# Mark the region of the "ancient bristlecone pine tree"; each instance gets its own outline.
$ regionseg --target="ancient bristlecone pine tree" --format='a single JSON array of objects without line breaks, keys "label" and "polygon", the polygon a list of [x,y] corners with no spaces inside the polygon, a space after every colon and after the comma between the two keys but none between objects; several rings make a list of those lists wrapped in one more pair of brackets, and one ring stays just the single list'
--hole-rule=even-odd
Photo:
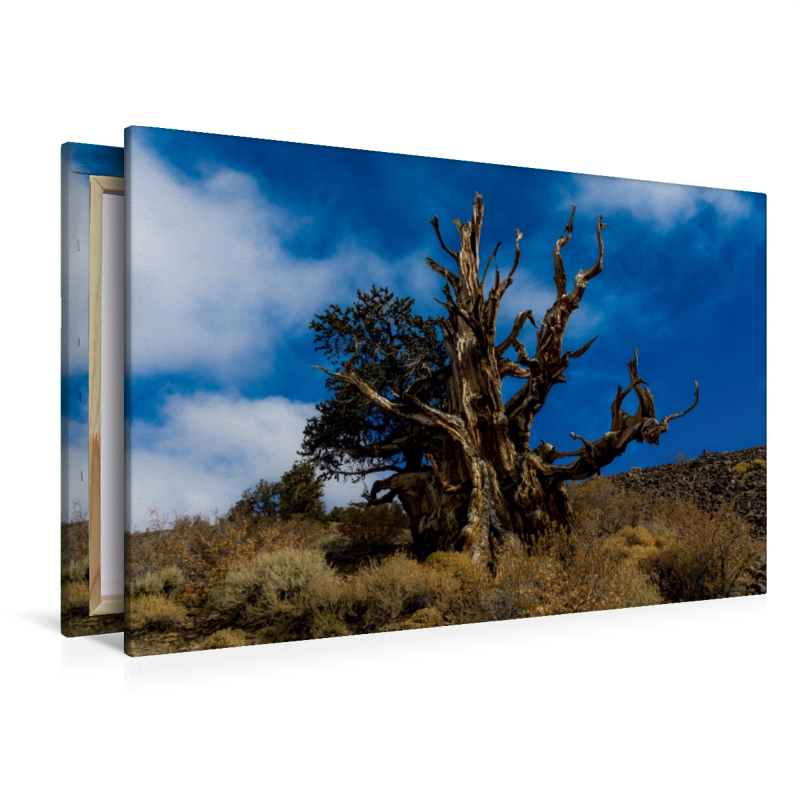
[{"label": "ancient bristlecone pine tree", "polygon": [[[527,544],[571,526],[571,513],[564,481],[589,478],[622,454],[631,441],[657,443],[671,421],[689,412],[698,402],[698,387],[695,383],[695,400],[686,411],[657,420],[653,396],[638,374],[637,354],[628,362],[629,384],[625,390],[620,386],[612,403],[610,432],[593,442],[571,433],[583,446],[572,452],[560,452],[543,440],[535,448],[530,447],[531,426],[555,384],[562,383],[570,360],[586,353],[594,338],[575,352],[561,350],[568,318],[578,307],[589,281],[603,270],[602,215],[597,222],[598,259],[590,269],[579,271],[569,292],[561,252],[572,235],[575,206],[553,252],[556,298],[538,327],[530,310],[519,312],[508,335],[498,342],[496,332],[499,307],[520,261],[521,232],[517,231],[514,260],[507,278],[501,280],[496,246],[480,275],[479,242],[484,212],[482,196],[476,194],[470,221],[453,220],[460,237],[460,250],[454,251],[443,241],[437,217],[431,221],[441,246],[456,265],[453,271],[426,257],[427,265],[444,279],[445,314],[437,319],[447,357],[444,367],[434,371],[423,363],[411,380],[379,392],[355,367],[360,342],[352,341],[353,355],[338,373],[325,369],[338,393],[354,393],[401,424],[395,442],[389,437],[371,450],[407,456],[391,468],[395,474],[375,482],[367,499],[374,504],[399,499],[410,518],[413,537],[420,551],[459,550],[468,552],[474,560],[490,560],[505,537],[516,537]],[[527,322],[536,330],[536,353],[529,355],[519,338]],[[522,379],[522,387],[506,402],[501,390],[504,378]],[[638,398],[638,410],[633,416],[622,410],[622,401],[632,390]],[[444,388],[444,402],[425,402],[435,384]],[[486,279],[493,260],[494,268],[487,292]]]}]

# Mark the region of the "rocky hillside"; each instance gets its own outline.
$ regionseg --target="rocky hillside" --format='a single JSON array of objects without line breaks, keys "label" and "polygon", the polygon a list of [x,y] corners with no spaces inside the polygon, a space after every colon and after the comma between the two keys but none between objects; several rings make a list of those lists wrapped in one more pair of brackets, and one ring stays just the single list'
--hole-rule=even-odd
[{"label": "rocky hillside", "polygon": [[647,468],[633,468],[628,472],[610,477],[613,481],[636,492],[654,496],[679,497],[692,501],[704,511],[714,511],[723,500],[733,501],[738,512],[752,524],[754,535],[766,537],[766,446],[730,452],[716,453],[706,453],[693,460]]}]

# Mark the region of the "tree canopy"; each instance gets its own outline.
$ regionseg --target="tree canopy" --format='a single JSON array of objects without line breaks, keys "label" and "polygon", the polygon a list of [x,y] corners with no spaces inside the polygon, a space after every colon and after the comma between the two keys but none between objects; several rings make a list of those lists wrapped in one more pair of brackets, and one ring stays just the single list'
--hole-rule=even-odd
[{"label": "tree canopy", "polygon": [[259,481],[257,485],[244,491],[241,498],[230,508],[229,516],[243,518],[253,521],[263,519],[288,520],[295,516],[301,515],[314,519],[323,519],[326,515],[323,500],[323,478],[316,475],[314,467],[310,463],[301,461],[294,464],[277,482]]},{"label": "tree canopy", "polygon": [[[387,289],[373,286],[369,292],[358,291],[356,303],[344,309],[337,305],[330,306],[324,314],[316,315],[309,327],[315,332],[315,346],[334,367],[355,369],[380,395],[401,396],[420,380],[432,375],[439,376],[420,389],[420,399],[432,407],[443,408],[445,403],[444,372],[447,356],[437,329],[437,322],[413,313],[413,298],[398,298]],[[358,480],[371,473],[421,468],[425,450],[437,452],[442,448],[431,440],[431,432],[417,423],[380,409],[351,386],[343,385],[335,376],[328,376],[325,386],[332,396],[316,406],[319,415],[309,420],[305,428],[301,456],[312,460],[326,478]]]}]

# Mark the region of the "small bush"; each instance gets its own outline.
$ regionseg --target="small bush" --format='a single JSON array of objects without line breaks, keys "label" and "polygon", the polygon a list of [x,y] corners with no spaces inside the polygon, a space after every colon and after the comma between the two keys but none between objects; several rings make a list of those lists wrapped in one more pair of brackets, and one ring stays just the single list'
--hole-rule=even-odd
[{"label": "small bush", "polygon": [[612,535],[625,526],[636,526],[647,517],[647,499],[635,493],[616,485],[609,479],[596,476],[586,481],[575,483],[568,487],[568,493],[573,512],[578,533],[586,535]]},{"label": "small bush", "polygon": [[89,541],[88,530],[88,522],[84,521],[73,522],[61,524],[61,563],[62,569],[67,566],[70,562],[79,561],[84,558],[88,559],[88,545]]},{"label": "small bush", "polygon": [[[494,601],[497,610],[508,615],[500,618],[512,618],[522,616],[539,616],[660,604],[661,598],[654,581],[634,563],[624,560],[601,540],[593,537],[573,538],[569,545],[557,540],[538,546],[530,553],[516,544],[508,547],[499,560],[496,582],[497,596]],[[640,532],[632,532],[628,535],[635,540],[643,537]]]},{"label": "small bush", "polygon": [[204,638],[201,649],[216,649],[241,646],[246,644],[246,636],[244,631],[225,628],[214,633]]},{"label": "small bush", "polygon": [[129,591],[132,596],[145,595],[171,594],[185,583],[185,577],[182,571],[176,567],[168,567],[161,570],[148,572],[130,583]]},{"label": "small bush", "polygon": [[416,611],[432,604],[429,588],[428,576],[421,565],[402,554],[397,554],[378,564],[373,564],[359,571],[348,584],[345,595],[347,618],[360,632],[370,632],[394,629],[402,618],[412,615]]},{"label": "small bush", "polygon": [[661,546],[650,563],[659,583],[662,594],[668,603],[729,597],[737,595],[751,572],[765,556],[764,543],[752,538],[748,524],[734,512],[732,505],[725,505],[713,515],[702,512],[688,502],[671,500],[653,508],[655,515],[650,527]]},{"label": "small bush", "polygon": [[87,557],[70,562],[66,566],[62,568],[62,574],[61,576],[62,582],[71,581],[86,581],[88,584],[89,576],[89,558]]},{"label": "small bush", "polygon": [[619,531],[617,536],[624,541],[628,547],[640,546],[647,547],[652,547],[656,545],[656,539],[648,529],[640,525],[634,527],[626,526]]},{"label": "small bush", "polygon": [[437,608],[433,607],[427,607],[418,610],[407,620],[401,626],[401,630],[412,630],[440,626],[444,623],[441,611]]},{"label": "small bush", "polygon": [[740,475],[748,472],[753,468],[753,464],[745,462],[741,462],[735,466],[730,469],[731,475]]},{"label": "small bush", "polygon": [[491,574],[485,565],[472,562],[468,555],[462,552],[434,552],[423,563],[423,567],[427,573],[427,588],[442,615],[443,621],[449,624],[461,624],[482,621],[489,618],[486,613],[486,603],[492,592],[492,579]]},{"label": "small bush", "polygon": [[664,539],[657,539],[645,526],[640,525],[633,527],[628,525],[603,541],[603,545],[609,553],[624,559],[629,559],[634,563],[642,567],[648,572],[652,572],[652,560],[657,555],[659,548],[664,546]]},{"label": "small bush", "polygon": [[67,581],[61,584],[61,615],[65,617],[76,615],[87,615],[89,611],[89,585],[88,581]]},{"label": "small bush", "polygon": [[396,502],[377,506],[363,508],[356,506],[350,506],[343,513],[338,528],[339,534],[355,547],[368,550],[399,545],[405,536],[408,528],[408,521],[401,506]]},{"label": "small bush", "polygon": [[130,600],[130,613],[126,620],[128,629],[134,631],[157,630],[166,630],[172,628],[186,616],[187,610],[181,604],[162,595],[141,595]]},{"label": "small bush", "polygon": [[766,469],[766,461],[763,459],[755,459],[751,462],[754,467],[762,468],[760,469]]},{"label": "small bush", "polygon": [[331,624],[329,616],[322,613],[336,607],[340,591],[339,581],[334,571],[318,551],[286,550],[258,555],[249,563],[230,572],[222,585],[210,598],[210,607],[242,626],[270,628],[276,639],[301,638],[313,638],[330,634]]}]

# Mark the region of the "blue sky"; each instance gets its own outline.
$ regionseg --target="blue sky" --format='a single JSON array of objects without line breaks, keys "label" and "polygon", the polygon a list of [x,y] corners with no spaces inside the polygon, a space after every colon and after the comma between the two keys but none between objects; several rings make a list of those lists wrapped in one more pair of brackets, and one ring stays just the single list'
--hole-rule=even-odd
[{"label": "blue sky", "polygon": [[[446,242],[458,242],[450,218],[468,219],[475,190],[483,195],[486,209],[482,241],[484,259],[499,239],[501,270],[511,265],[515,227],[523,232],[521,263],[501,310],[498,335],[503,336],[517,312],[530,307],[538,321],[554,297],[551,249],[567,221],[571,203],[577,206],[573,237],[563,253],[569,278],[596,260],[595,224],[599,212],[605,220],[605,271],[590,283],[581,306],[571,319],[564,345],[573,349],[599,333],[591,351],[573,363],[534,424],[533,436],[571,450],[570,431],[593,440],[608,430],[615,387],[627,384],[626,363],[638,345],[641,375],[650,383],[659,416],[681,411],[692,402],[695,379],[700,383],[700,403],[690,415],[674,422],[658,448],[634,444],[607,472],[673,461],[679,451],[694,458],[704,450],[733,450],[766,443],[766,200],[765,195],[473,163],[136,127],[130,130],[131,165],[127,188],[131,201],[131,525],[144,529],[150,508],[163,513],[221,513],[259,478],[274,480],[295,461],[304,423],[325,393],[308,322],[331,303],[347,304],[374,283],[416,298],[418,312],[435,316],[443,282],[425,266],[423,255],[441,256],[430,220],[438,214]],[[329,506],[355,499],[363,487],[331,483],[325,490]],[[520,384],[508,379],[508,392]]]}]

